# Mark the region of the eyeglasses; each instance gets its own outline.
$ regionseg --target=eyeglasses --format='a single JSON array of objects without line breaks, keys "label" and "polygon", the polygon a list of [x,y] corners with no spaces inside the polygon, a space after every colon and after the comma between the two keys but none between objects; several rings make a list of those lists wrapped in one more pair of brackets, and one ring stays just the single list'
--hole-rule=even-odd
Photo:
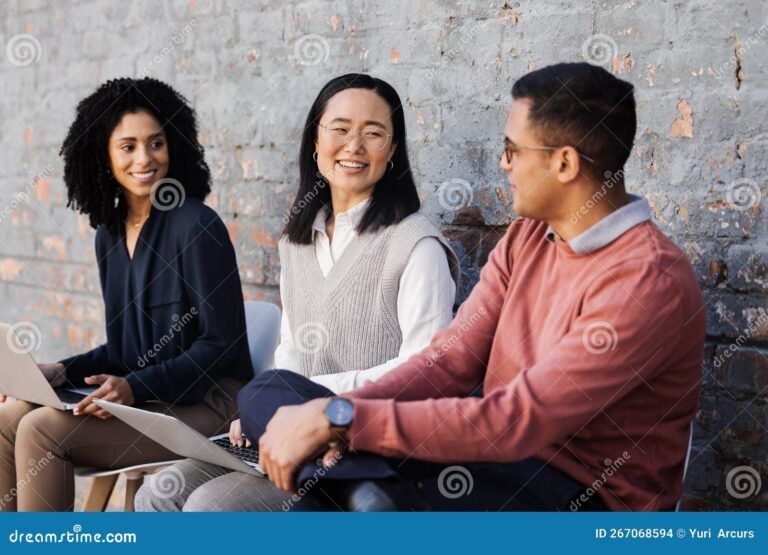
[{"label": "eyeglasses", "polygon": [[381,151],[385,149],[392,135],[387,133],[381,128],[369,126],[362,129],[356,132],[352,130],[348,124],[342,123],[332,123],[327,125],[319,124],[319,127],[323,128],[332,142],[338,146],[343,146],[349,143],[355,136],[359,136],[366,149],[372,151]]},{"label": "eyeglasses", "polygon": [[[515,153],[521,150],[532,150],[549,151],[556,150],[564,147],[542,146],[528,146],[516,145],[507,138],[504,139],[504,150],[507,163],[510,164]],[[577,150],[579,157],[590,163],[594,163],[594,159],[585,155]]]}]

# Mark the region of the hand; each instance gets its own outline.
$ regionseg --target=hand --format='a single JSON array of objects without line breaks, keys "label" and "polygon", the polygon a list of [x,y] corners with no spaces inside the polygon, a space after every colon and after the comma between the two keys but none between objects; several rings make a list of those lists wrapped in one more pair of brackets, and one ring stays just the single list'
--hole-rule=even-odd
[{"label": "hand", "polygon": [[6,401],[7,397],[6,395],[2,394],[0,394],[0,403],[4,403]]},{"label": "hand", "polygon": [[61,363],[42,363],[37,365],[52,387],[56,388],[62,385],[66,381],[65,366]]},{"label": "hand", "polygon": [[242,434],[242,430],[240,418],[232,422],[230,427],[229,434],[229,438],[232,445],[236,445],[239,447],[243,447],[243,439],[245,439],[245,447],[251,447],[252,445],[250,439],[246,437]]},{"label": "hand", "polygon": [[76,415],[92,415],[105,420],[112,417],[110,413],[100,408],[92,402],[93,397],[125,405],[133,405],[135,401],[133,395],[130,385],[125,378],[110,375],[100,374],[101,375],[90,376],[85,378],[85,383],[89,385],[100,385],[100,387],[82,401],[75,406],[73,413]]},{"label": "hand", "polygon": [[259,462],[271,481],[280,489],[289,493],[296,491],[295,477],[299,467],[315,456],[328,451],[330,443],[337,438],[331,430],[325,414],[325,408],[329,401],[329,398],[321,398],[299,405],[281,407],[269,422],[265,432],[259,440]]}]

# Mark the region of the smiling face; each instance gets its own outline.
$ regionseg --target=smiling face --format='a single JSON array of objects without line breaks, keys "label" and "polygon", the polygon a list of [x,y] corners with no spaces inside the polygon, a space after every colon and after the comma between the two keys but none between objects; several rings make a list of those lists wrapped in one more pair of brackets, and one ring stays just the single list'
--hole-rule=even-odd
[{"label": "smiling face", "polygon": [[[500,168],[506,175],[512,191],[514,209],[519,216],[543,220],[548,220],[557,216],[561,210],[562,187],[558,179],[557,164],[550,151],[535,150],[522,148],[514,152],[512,159],[508,162],[504,153],[501,154]],[[530,100],[518,99],[513,101],[505,129],[505,136],[512,146],[543,146],[529,124]]]},{"label": "smiling face", "polygon": [[377,182],[382,178],[396,146],[392,143],[393,127],[390,115],[391,109],[385,100],[372,90],[364,89],[346,89],[333,96],[329,101],[318,125],[316,147],[318,168],[330,184],[333,198],[344,196],[350,206],[371,196]]},{"label": "smiling face", "polygon": [[157,181],[166,177],[169,166],[169,155],[166,136],[157,119],[145,111],[141,111],[134,113],[128,113],[124,115],[111,134],[108,147],[110,168],[115,178],[127,197],[142,199],[149,197],[152,185]]}]

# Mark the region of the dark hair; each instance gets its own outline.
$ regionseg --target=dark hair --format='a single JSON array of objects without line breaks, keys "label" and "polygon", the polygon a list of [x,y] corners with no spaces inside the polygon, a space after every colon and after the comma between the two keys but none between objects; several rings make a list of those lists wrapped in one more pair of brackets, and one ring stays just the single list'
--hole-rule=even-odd
[{"label": "dark hair", "polygon": [[150,78],[135,79],[123,78],[108,81],[78,104],[75,119],[70,127],[59,154],[64,157],[64,181],[67,189],[68,205],[89,216],[90,225],[95,228],[104,223],[111,233],[116,233],[119,217],[121,188],[110,171],[108,147],[109,137],[125,114],[145,111],[157,119],[166,134],[169,153],[169,166],[167,178],[175,179],[183,185],[185,195],[203,200],[210,191],[210,170],[204,158],[204,149],[197,139],[197,125],[194,111],[183,96],[163,82]]},{"label": "dark hair", "polygon": [[319,210],[331,202],[329,186],[318,186],[318,180],[322,178],[317,164],[313,158],[319,123],[330,99],[336,94],[346,89],[359,88],[374,91],[389,105],[393,124],[393,144],[397,145],[392,159],[393,167],[387,169],[375,187],[371,201],[356,228],[357,233],[371,232],[396,223],[419,210],[420,204],[407,153],[405,124],[401,100],[393,87],[384,81],[367,75],[353,73],[334,78],[322,88],[309,111],[302,138],[299,157],[299,189],[290,211],[290,216],[283,232],[293,244],[312,244],[312,225]]},{"label": "dark hair", "polygon": [[581,167],[585,174],[595,181],[603,181],[608,172],[612,175],[620,171],[630,155],[637,126],[633,85],[616,77],[604,69],[587,63],[563,63],[549,66],[530,72],[516,81],[512,89],[513,99],[529,99],[532,103],[529,120],[539,139],[548,146],[572,146],[581,153],[592,158],[594,163],[582,162]]}]

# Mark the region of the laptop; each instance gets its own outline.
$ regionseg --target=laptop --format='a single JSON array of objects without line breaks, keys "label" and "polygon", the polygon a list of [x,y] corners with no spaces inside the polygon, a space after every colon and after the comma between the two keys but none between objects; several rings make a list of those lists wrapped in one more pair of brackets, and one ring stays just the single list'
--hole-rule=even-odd
[{"label": "laptop", "polygon": [[230,469],[260,476],[266,475],[258,463],[258,450],[253,447],[240,447],[231,445],[228,434],[221,434],[208,438],[175,417],[94,398],[94,403],[151,439],[178,455],[218,465]]},{"label": "laptop", "polygon": [[46,406],[62,410],[71,410],[82,400],[97,389],[96,387],[68,388],[53,388],[45,377],[30,353],[26,349],[12,327],[7,324],[0,323],[0,393],[18,399],[42,406]]}]

